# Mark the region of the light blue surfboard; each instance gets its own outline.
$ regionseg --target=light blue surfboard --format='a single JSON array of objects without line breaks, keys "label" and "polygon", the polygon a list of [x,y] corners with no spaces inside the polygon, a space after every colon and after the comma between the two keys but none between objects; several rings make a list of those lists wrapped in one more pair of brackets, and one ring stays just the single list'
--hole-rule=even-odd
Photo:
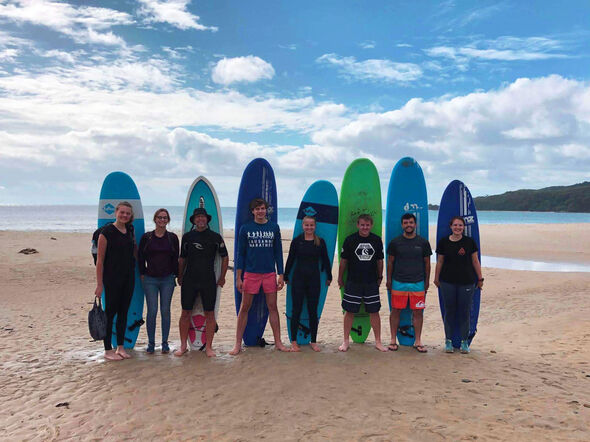
[{"label": "light blue surfboard", "polygon": [[[464,234],[470,237],[476,242],[478,249],[478,256],[481,263],[481,252],[479,230],[477,214],[474,201],[469,190],[465,184],[458,180],[454,180],[447,187],[444,192],[442,197],[438,214],[437,231],[437,243],[441,238],[451,236],[451,230],[449,224],[451,218],[455,216],[461,216],[465,222],[465,229]],[[477,288],[474,292],[473,300],[470,312],[470,331],[468,340],[470,344],[477,331],[477,324],[480,306],[481,290]],[[457,321],[453,327],[453,347],[460,348],[460,340],[459,324]],[[442,316],[444,317],[444,307],[442,295],[439,288],[439,302]]]},{"label": "light blue surfboard", "polygon": [[[392,172],[389,184],[386,211],[386,241],[385,246],[386,250],[391,240],[403,233],[401,226],[401,216],[405,213],[415,214],[417,223],[416,233],[428,240],[428,207],[426,186],[422,170],[417,161],[410,157],[404,157],[398,161]],[[407,306],[401,313],[397,336],[399,343],[405,346],[413,346],[415,339],[412,321],[412,310]],[[387,295],[391,311],[391,293]]]},{"label": "light blue surfboard", "polygon": [[[249,208],[250,201],[256,198],[264,198],[268,203],[267,218],[276,223],[278,219],[277,214],[277,192],[274,172],[268,161],[262,158],[258,158],[251,161],[244,170],[239,189],[236,212],[234,255],[234,265],[237,264],[238,244],[239,231],[243,224],[253,220],[253,216]],[[248,346],[264,345],[262,339],[268,318],[268,309],[262,287],[260,291],[254,298],[248,316],[248,320],[243,338],[244,344]],[[235,297],[236,313],[238,313],[241,305],[242,294],[235,288]],[[234,287],[236,287],[236,272],[234,272]]]},{"label": "light blue surfboard", "polygon": [[[183,223],[183,234],[189,232],[194,227],[190,220],[190,218],[196,208],[204,208],[211,217],[209,224],[209,229],[223,236],[223,229],[221,211],[217,195],[211,183],[204,176],[198,176],[194,181],[189,189],[185,205]],[[196,350],[204,349],[206,328],[205,317],[201,298],[200,296],[196,299],[191,316],[191,324],[188,337],[189,343],[192,348]],[[215,259],[214,267],[216,278],[220,276],[222,258],[218,254]],[[218,285],[215,309],[215,316],[217,319],[220,302],[221,289]]]},{"label": "light blue surfboard", "polygon": [[[140,238],[145,232],[143,211],[139,194],[136,186],[130,176],[122,172],[113,172],[105,177],[101,190],[98,208],[98,228],[115,221],[115,209],[118,203],[125,200],[133,206],[134,219],[133,223],[136,243],[139,244]],[[134,348],[143,319],[144,294],[137,264],[135,268],[135,286],[127,316],[127,324],[124,341],[124,348]],[[113,322],[112,347],[117,348],[116,323],[116,315]],[[102,298],[103,304],[106,308],[105,296],[103,291]]]},{"label": "light blue surfboard", "polygon": [[[293,239],[303,233],[302,220],[305,216],[313,216],[316,221],[316,234],[325,240],[331,267],[333,261],[338,225],[338,196],[335,188],[329,181],[321,180],[313,183],[306,192],[299,207],[294,229]],[[309,344],[311,340],[309,325],[309,316],[306,299],[304,301],[296,339],[298,344]],[[290,341],[295,340],[291,333],[292,297],[292,288],[293,280],[290,274],[287,290],[286,302],[287,326]],[[320,295],[317,310],[318,319],[320,320],[328,289],[326,282],[327,273],[321,270],[320,277]]]}]

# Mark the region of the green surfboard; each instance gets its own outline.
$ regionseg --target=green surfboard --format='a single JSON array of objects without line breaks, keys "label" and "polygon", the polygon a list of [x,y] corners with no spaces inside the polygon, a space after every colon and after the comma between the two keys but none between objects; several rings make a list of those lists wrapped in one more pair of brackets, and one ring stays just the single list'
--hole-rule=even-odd
[{"label": "green surfboard", "polygon": [[[357,226],[358,216],[365,213],[371,215],[374,220],[372,232],[382,238],[382,216],[381,189],[378,172],[375,166],[369,159],[361,158],[352,162],[346,170],[342,183],[340,195],[338,227],[338,253],[340,261],[340,252],[346,237],[358,231]],[[350,335],[354,343],[364,343],[368,336],[371,328],[369,315],[365,310],[365,306],[361,305],[360,311],[356,314]],[[344,283],[348,274],[344,273]],[[340,295],[343,296],[343,288]]]}]

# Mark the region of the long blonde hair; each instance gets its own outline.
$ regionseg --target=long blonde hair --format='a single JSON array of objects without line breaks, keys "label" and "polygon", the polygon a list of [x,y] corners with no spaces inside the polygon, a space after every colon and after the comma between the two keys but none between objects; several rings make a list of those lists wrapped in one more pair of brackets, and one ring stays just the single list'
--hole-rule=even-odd
[{"label": "long blonde hair", "polygon": [[[320,238],[315,232],[315,228],[314,230],[314,235],[313,233],[314,239],[314,245],[316,246],[320,246],[321,242],[320,243]],[[304,221],[305,222],[306,219],[313,220],[314,224],[314,225],[317,229],[317,222],[315,218],[311,216],[304,216],[302,220],[302,226]]]}]

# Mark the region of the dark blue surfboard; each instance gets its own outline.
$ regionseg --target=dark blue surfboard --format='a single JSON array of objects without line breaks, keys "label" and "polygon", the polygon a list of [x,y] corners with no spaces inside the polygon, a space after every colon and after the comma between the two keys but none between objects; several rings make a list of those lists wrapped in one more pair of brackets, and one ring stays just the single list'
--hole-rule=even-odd
[{"label": "dark blue surfboard", "polygon": [[[98,228],[115,221],[115,207],[122,201],[128,201],[133,206],[134,219],[133,223],[137,245],[145,231],[142,205],[137,188],[130,176],[122,172],[113,172],[105,177],[101,190],[98,208]],[[136,342],[143,319],[144,294],[139,274],[138,266],[135,265],[135,286],[127,316],[127,324],[124,342],[124,348],[133,348]],[[112,347],[117,348],[116,323],[116,315],[113,322]],[[103,305],[106,305],[104,291],[102,297]]]},{"label": "dark blue surfboard", "polygon": [[[234,265],[237,265],[238,241],[240,229],[243,224],[253,220],[253,216],[249,208],[249,203],[255,198],[262,198],[268,202],[267,218],[276,223],[278,219],[277,214],[277,195],[276,184],[273,169],[265,159],[258,158],[251,161],[244,170],[239,189],[237,203],[235,229],[234,258]],[[268,309],[262,287],[260,293],[254,297],[252,305],[249,312],[247,325],[243,337],[244,344],[248,346],[260,345],[268,318]],[[235,294],[236,314],[239,311],[243,295],[235,288]],[[234,272],[234,287],[236,287],[236,272]]]},{"label": "dark blue surfboard", "polygon": [[[404,157],[398,161],[392,172],[389,184],[386,209],[385,242],[386,249],[392,239],[402,234],[401,221],[401,216],[406,213],[412,213],[416,218],[416,233],[428,240],[429,230],[427,192],[423,172],[417,161],[410,157]],[[413,316],[412,310],[407,306],[401,312],[397,335],[399,343],[405,346],[412,346],[415,340],[414,329],[412,324]],[[391,294],[387,293],[387,296],[391,312]]]},{"label": "dark blue surfboard", "polygon": [[[293,239],[303,233],[302,220],[305,216],[310,216],[316,219],[316,234],[325,240],[330,264],[332,266],[336,241],[338,224],[338,196],[333,184],[328,181],[321,180],[313,183],[306,192],[299,207],[294,229]],[[298,344],[309,344],[311,340],[309,325],[309,317],[306,300],[303,307],[299,322],[298,331],[296,339]],[[321,316],[328,291],[326,284],[326,271],[320,271],[320,294],[317,310],[318,320]],[[287,327],[290,341],[295,340],[291,333],[292,297],[292,289],[293,279],[289,277],[290,283],[287,287],[286,305],[287,319]]]},{"label": "dark blue surfboard", "polygon": [[[465,229],[464,234],[470,237],[476,242],[478,249],[478,254],[481,263],[481,252],[478,221],[477,214],[474,202],[470,192],[466,185],[462,182],[458,180],[454,180],[448,185],[443,194],[441,201],[438,215],[437,230],[437,243],[441,238],[451,236],[451,230],[449,224],[451,218],[455,216],[461,216],[465,222]],[[470,321],[469,342],[471,342],[477,331],[477,324],[480,306],[481,290],[476,288],[474,292],[473,301],[470,312]],[[457,321],[453,326],[453,347],[460,348],[460,340],[459,325]],[[444,318],[444,308],[443,299],[439,288],[439,301],[441,312]]]}]

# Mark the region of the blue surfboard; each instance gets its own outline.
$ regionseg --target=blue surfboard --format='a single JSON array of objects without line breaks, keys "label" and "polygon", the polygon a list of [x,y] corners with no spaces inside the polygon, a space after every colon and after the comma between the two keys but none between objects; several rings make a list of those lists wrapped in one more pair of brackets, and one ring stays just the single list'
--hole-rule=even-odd
[{"label": "blue surfboard", "polygon": [[[310,216],[316,219],[316,234],[325,240],[330,264],[332,265],[337,234],[338,222],[338,196],[333,184],[328,181],[321,180],[313,183],[306,192],[299,207],[294,229],[293,239],[303,233],[302,220],[305,216]],[[309,344],[311,340],[309,325],[309,316],[305,299],[300,318],[296,340],[298,344]],[[328,290],[326,283],[327,273],[323,270],[320,274],[320,295],[317,310],[318,319],[320,320]],[[287,325],[290,341],[295,340],[291,333],[292,297],[292,281],[290,274],[290,283],[287,287],[286,305]]]},{"label": "blue surfboard", "polygon": [[[204,176],[200,176],[194,180],[189,189],[185,205],[183,223],[183,234],[189,232],[194,227],[190,220],[190,218],[196,208],[204,208],[211,217],[209,224],[209,229],[223,236],[223,229],[221,211],[217,195],[211,183]],[[206,326],[205,315],[200,295],[196,300],[191,315],[190,326],[188,338],[189,343],[192,349],[196,350],[200,350],[204,348],[206,337]],[[217,253],[214,263],[214,268],[216,279],[220,276],[222,259]],[[215,317],[217,318],[219,309],[221,293],[221,289],[218,285],[215,307]]]},{"label": "blue surfboard", "polygon": [[[238,238],[241,226],[254,219],[249,207],[250,202],[255,198],[262,198],[268,202],[267,218],[276,223],[278,219],[277,214],[277,189],[273,169],[265,159],[258,158],[251,161],[244,170],[239,189],[236,212],[234,255],[234,265],[237,265],[238,243]],[[268,318],[268,310],[264,293],[261,287],[259,294],[253,298],[243,339],[245,346],[253,346],[260,345]],[[235,295],[236,313],[238,313],[241,305],[242,295],[236,288]],[[236,272],[234,272],[234,287],[236,287]]]},{"label": "blue surfboard", "polygon": [[[478,249],[478,256],[481,263],[481,254],[479,230],[477,214],[474,202],[470,192],[466,185],[462,182],[458,180],[454,180],[447,187],[444,192],[442,197],[438,214],[437,231],[437,243],[441,238],[450,236],[452,232],[449,225],[450,219],[455,216],[461,216],[465,222],[465,229],[464,234],[470,237],[476,242]],[[477,331],[477,324],[480,306],[481,290],[477,288],[474,292],[473,300],[470,312],[470,327],[468,340],[470,344]],[[460,348],[461,341],[458,321],[453,326],[453,335],[452,337],[453,347]],[[444,317],[444,302],[439,288],[439,302],[442,316]]]},{"label": "blue surfboard", "polygon": [[[428,207],[426,186],[422,170],[417,161],[410,157],[404,157],[398,161],[392,172],[389,184],[386,208],[386,241],[385,245],[386,249],[392,239],[402,234],[401,223],[401,216],[405,213],[415,214],[417,223],[416,233],[428,240]],[[413,346],[415,339],[412,321],[412,310],[407,306],[400,314],[400,322],[397,333],[397,338],[400,344],[406,346]],[[387,293],[389,304],[391,312],[391,294]]]},{"label": "blue surfboard", "polygon": [[[118,203],[125,200],[133,206],[134,219],[133,223],[136,243],[139,244],[140,238],[145,232],[143,211],[139,194],[136,186],[130,176],[122,172],[113,172],[105,177],[101,190],[98,208],[98,228],[115,221],[115,209]],[[143,319],[144,294],[139,274],[138,266],[135,265],[135,286],[127,316],[127,324],[124,341],[124,348],[134,348]],[[113,322],[112,345],[115,349],[117,345],[116,326],[116,315]],[[106,305],[104,291],[102,297],[103,305]]]}]

